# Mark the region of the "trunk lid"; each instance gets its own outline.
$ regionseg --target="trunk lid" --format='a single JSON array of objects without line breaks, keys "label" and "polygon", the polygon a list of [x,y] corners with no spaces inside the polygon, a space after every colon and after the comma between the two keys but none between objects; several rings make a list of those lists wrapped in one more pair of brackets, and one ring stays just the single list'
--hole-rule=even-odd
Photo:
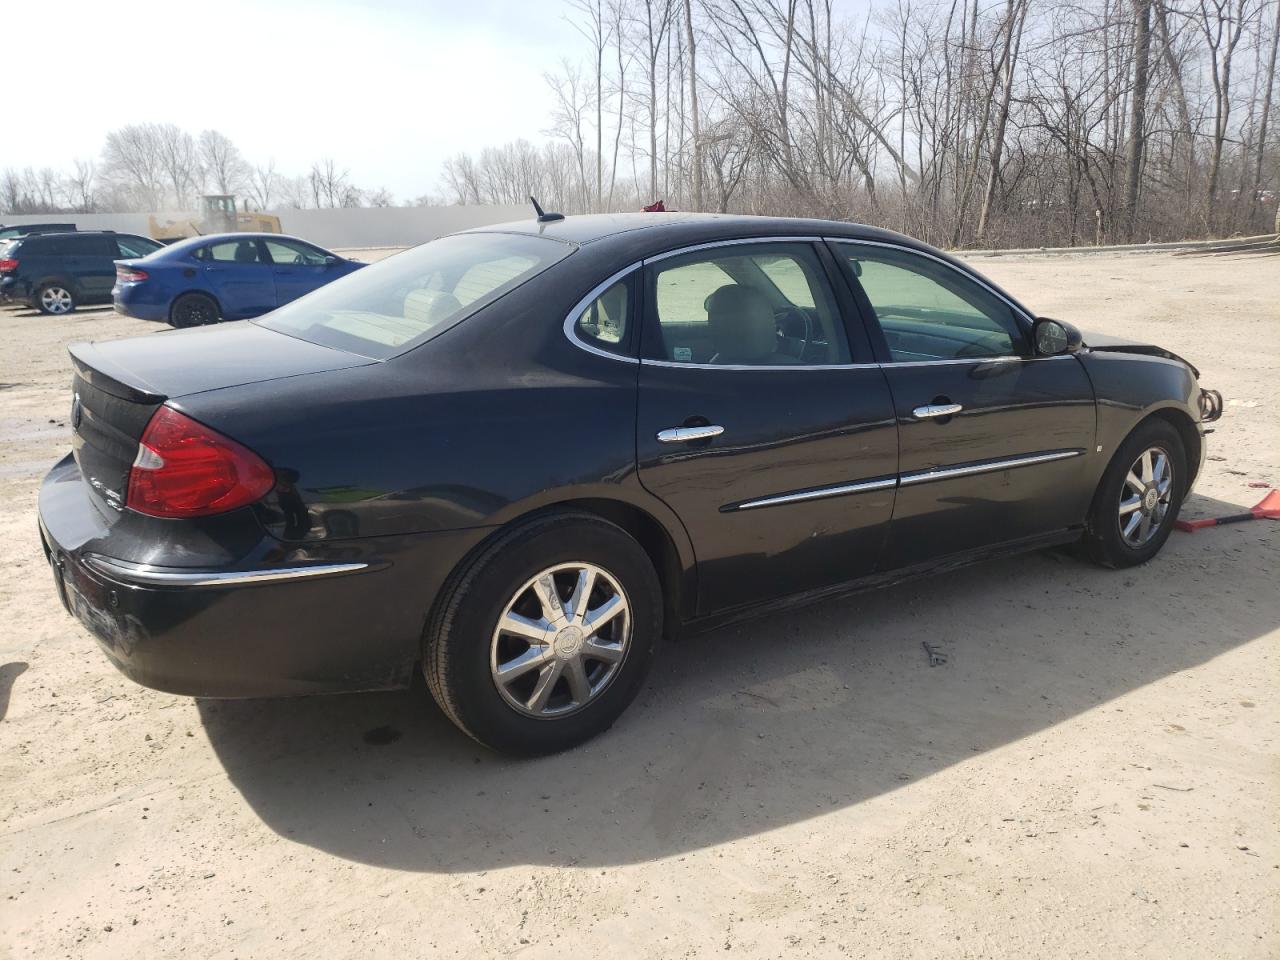
[{"label": "trunk lid", "polygon": [[366,365],[374,361],[281,334],[249,323],[230,324],[99,343],[76,343],[68,348],[74,367],[70,424],[73,432],[73,453],[85,481],[100,501],[115,510],[123,510],[127,499],[128,478],[144,429],[158,407],[168,399],[264,381]]}]

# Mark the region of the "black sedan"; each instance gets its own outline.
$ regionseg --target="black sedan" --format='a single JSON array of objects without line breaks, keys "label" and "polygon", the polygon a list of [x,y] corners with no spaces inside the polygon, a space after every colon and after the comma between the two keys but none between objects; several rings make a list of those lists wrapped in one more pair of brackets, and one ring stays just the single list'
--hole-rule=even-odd
[{"label": "black sedan", "polygon": [[639,214],[519,223],[449,236],[384,260],[254,321],[73,347],[73,452],[53,468],[39,494],[40,529],[61,598],[124,673],[149,687],[200,697],[250,697],[406,687],[420,667],[441,707],[466,733],[499,750],[526,755],[565,749],[608,727],[636,695],[664,637],[758,611],[1018,551],[1077,541],[1090,558],[1115,568],[1145,562],[1159,552],[1205,457],[1205,427],[1222,404],[1189,363],[1159,347],[1083,337],[1067,323],[1041,318],[956,259],[886,230],[823,221]]}]

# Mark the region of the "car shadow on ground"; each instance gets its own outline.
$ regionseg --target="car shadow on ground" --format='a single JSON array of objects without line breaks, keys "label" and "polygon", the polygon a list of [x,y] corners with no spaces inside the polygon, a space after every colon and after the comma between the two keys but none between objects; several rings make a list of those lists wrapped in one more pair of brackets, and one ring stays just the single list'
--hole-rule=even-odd
[{"label": "car shadow on ground", "polygon": [[[759,833],[860,803],[1057,724],[1146,684],[1205,662],[1275,628],[1280,617],[1270,577],[1278,555],[1267,520],[1188,535],[1177,532],[1160,558],[1142,568],[1106,572],[1056,550],[996,562],[706,633],[666,647],[648,687],[612,731],[573,752],[523,762],[496,756],[456,732],[421,688],[399,693],[268,701],[200,701],[198,707],[207,733],[232,782],[264,823],[281,835],[338,856],[396,869],[449,872],[527,864],[605,866],[649,860]],[[1241,506],[1197,498],[1192,505],[1200,516],[1239,512]],[[1132,718],[1155,737],[1174,717]],[[924,641],[940,647],[948,662],[931,668]]]}]

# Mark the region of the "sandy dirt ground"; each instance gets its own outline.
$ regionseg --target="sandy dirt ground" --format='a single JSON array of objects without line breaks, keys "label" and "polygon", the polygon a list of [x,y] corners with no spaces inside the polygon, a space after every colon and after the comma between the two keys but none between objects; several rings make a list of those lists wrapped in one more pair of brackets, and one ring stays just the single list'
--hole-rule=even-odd
[{"label": "sandy dirt ground", "polygon": [[[67,342],[153,332],[155,327],[92,310],[59,319],[0,309],[0,881],[0,958],[113,957],[880,957],[1264,958],[1280,956],[1280,566],[1276,524],[1263,521],[1173,537],[1159,559],[1143,568],[1110,573],[1049,551],[732,627],[668,648],[647,689],[612,732],[571,753],[532,763],[489,755],[450,727],[421,688],[402,693],[270,702],[199,702],[144,690],[119,676],[58,602],[36,538],[35,507],[39,477],[68,448]],[[1256,502],[1280,477],[1280,257],[1138,255],[979,260],[978,266],[1039,310],[1096,330],[1151,339],[1191,358],[1229,400],[1189,514],[1231,513]],[[930,668],[920,640],[941,639],[950,662]]]}]

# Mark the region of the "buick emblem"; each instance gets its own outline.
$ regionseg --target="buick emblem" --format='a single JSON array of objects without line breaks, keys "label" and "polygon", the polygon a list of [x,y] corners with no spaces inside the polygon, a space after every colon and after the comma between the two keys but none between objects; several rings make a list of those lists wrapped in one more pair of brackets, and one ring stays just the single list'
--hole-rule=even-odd
[{"label": "buick emblem", "polygon": [[70,413],[70,423],[74,431],[78,429],[81,423],[82,413],[81,400],[77,391],[73,396],[73,401]]}]

